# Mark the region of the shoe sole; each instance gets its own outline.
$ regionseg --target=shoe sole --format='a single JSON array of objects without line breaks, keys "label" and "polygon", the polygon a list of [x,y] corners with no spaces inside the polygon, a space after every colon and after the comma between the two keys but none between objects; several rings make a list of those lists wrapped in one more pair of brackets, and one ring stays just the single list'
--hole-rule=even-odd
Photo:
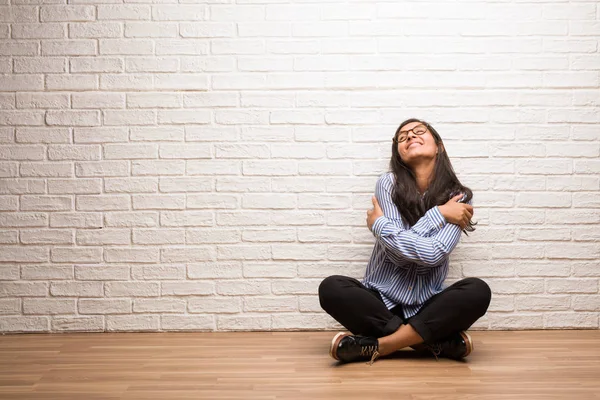
[{"label": "shoe sole", "polygon": [[330,349],[329,354],[334,359],[339,361],[339,359],[337,356],[337,347],[342,338],[349,335],[348,333],[344,332],[340,332],[336,334],[332,340]]},{"label": "shoe sole", "polygon": [[460,334],[465,342],[467,349],[464,355],[462,356],[463,358],[469,355],[473,350],[473,342],[471,336],[465,331],[461,331]]}]

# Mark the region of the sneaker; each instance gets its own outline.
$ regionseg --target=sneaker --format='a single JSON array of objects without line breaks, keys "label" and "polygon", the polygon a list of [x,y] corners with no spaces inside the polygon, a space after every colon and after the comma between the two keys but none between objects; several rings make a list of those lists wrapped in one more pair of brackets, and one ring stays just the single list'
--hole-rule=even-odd
[{"label": "sneaker", "polygon": [[371,365],[379,356],[378,348],[378,342],[377,338],[352,335],[346,332],[340,332],[333,338],[330,349],[330,356],[337,360],[344,362],[365,361],[370,360],[369,364]]},{"label": "sneaker", "polygon": [[439,342],[425,345],[424,347],[433,353],[437,360],[439,356],[459,360],[469,355],[473,349],[473,342],[471,336],[465,331],[460,331]]}]

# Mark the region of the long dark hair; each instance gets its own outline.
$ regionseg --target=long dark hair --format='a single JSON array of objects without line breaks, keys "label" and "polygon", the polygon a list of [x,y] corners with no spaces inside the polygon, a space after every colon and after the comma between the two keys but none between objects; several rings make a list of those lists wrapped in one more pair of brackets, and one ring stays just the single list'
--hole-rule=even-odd
[{"label": "long dark hair", "polygon": [[[472,191],[461,183],[456,176],[439,134],[429,123],[419,119],[411,118],[401,123],[395,133],[394,139],[396,139],[402,127],[412,122],[420,122],[428,128],[435,140],[438,150],[432,177],[428,188],[422,199],[417,187],[415,174],[411,168],[403,162],[399,154],[397,142],[393,141],[390,168],[395,177],[395,184],[392,193],[392,199],[398,209],[401,216],[412,227],[429,209],[437,205],[444,205],[452,196],[461,192],[467,194],[464,203],[471,200],[473,196]],[[467,231],[474,231],[476,223],[469,221],[463,232],[468,235]]]}]

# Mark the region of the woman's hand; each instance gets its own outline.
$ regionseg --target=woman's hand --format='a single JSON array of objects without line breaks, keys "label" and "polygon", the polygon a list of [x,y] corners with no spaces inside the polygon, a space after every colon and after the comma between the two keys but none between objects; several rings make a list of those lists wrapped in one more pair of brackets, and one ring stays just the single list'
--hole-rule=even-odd
[{"label": "woman's hand", "polygon": [[374,206],[374,208],[370,210],[367,210],[367,219],[366,219],[369,230],[372,230],[372,227],[374,223],[379,217],[384,215],[384,214],[378,203],[376,196],[372,196],[372,202]]},{"label": "woman's hand", "polygon": [[470,219],[472,218],[474,211],[472,206],[468,204],[459,203],[458,201],[463,195],[462,193],[455,196],[451,199],[444,205],[438,206],[440,211],[447,221],[454,224],[459,225],[463,231],[466,227]]}]

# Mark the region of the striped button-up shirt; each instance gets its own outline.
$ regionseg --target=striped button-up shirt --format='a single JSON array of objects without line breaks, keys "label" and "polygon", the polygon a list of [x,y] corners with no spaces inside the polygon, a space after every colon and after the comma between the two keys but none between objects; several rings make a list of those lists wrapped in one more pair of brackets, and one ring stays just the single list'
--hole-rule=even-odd
[{"label": "striped button-up shirt", "polygon": [[380,293],[387,308],[391,309],[400,304],[403,310],[405,318],[409,318],[417,313],[427,300],[444,289],[443,283],[447,275],[449,265],[448,261],[449,255],[459,241],[462,230],[459,225],[448,223],[436,205],[430,209],[411,227],[403,221],[391,195],[394,183],[394,175],[389,171],[378,178],[375,195],[384,214],[375,221],[372,227],[372,233],[377,239],[362,282],[368,288],[375,289]]}]

